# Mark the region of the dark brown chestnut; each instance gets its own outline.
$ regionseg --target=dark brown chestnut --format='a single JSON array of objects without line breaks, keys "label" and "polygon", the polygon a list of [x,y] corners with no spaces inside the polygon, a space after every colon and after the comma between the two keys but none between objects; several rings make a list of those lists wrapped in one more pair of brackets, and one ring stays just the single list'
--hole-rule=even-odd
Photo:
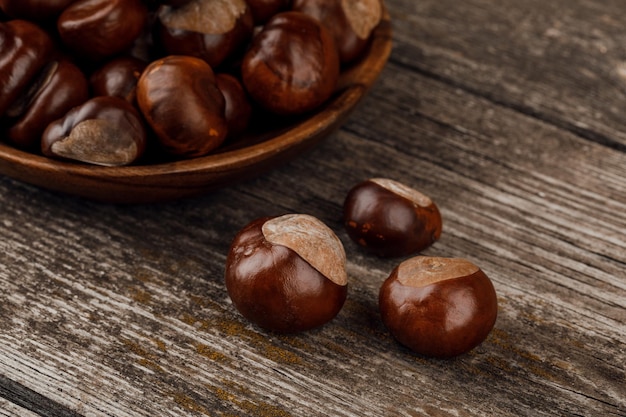
[{"label": "dark brown chestnut", "polygon": [[232,138],[243,133],[248,128],[252,113],[252,107],[246,92],[237,78],[229,74],[223,73],[216,75],[216,82],[225,99],[225,116],[228,127],[228,136]]},{"label": "dark brown chestnut", "polygon": [[381,0],[293,0],[292,10],[302,12],[317,19],[330,30],[336,42],[341,61],[345,63],[353,61],[361,56],[369,42],[372,33],[381,21],[383,10]]},{"label": "dark brown chestnut", "polygon": [[156,134],[163,148],[170,154],[185,157],[193,157],[205,155],[221,145],[228,133],[227,122],[225,116],[225,99],[217,86],[214,74],[210,66],[202,59],[186,56],[169,56],[153,62],[146,68],[139,80],[137,88],[137,101],[144,116]]},{"label": "dark brown chestnut", "polygon": [[145,150],[146,146],[146,131],[142,119],[134,107],[124,99],[103,96],[94,98],[71,110],[62,118],[51,123],[46,129],[42,137],[42,150],[43,154],[50,157],[83,162],[91,164],[106,166],[119,166],[128,165],[138,160]]},{"label": "dark brown chestnut", "polygon": [[195,0],[146,0],[148,5],[153,7],[157,7],[161,5],[166,5],[176,7],[180,7]]},{"label": "dark brown chestnut", "polygon": [[416,190],[397,181],[385,178],[374,178],[359,183],[350,190],[345,200],[343,210],[343,219],[345,228],[351,239],[370,252],[380,256],[403,256],[421,251],[439,239],[442,229],[442,219],[437,206],[430,198]]},{"label": "dark brown chestnut", "polygon": [[66,8],[76,0],[0,0],[0,7],[5,13],[13,18],[39,22],[43,22],[53,20]]},{"label": "dark brown chestnut", "polygon": [[497,316],[497,296],[492,282],[481,269],[468,260],[456,258],[418,257],[406,260],[396,267],[381,287],[379,295],[379,306],[382,320],[395,339],[416,353],[437,358],[450,358],[469,351],[484,341],[495,324]]},{"label": "dark brown chestnut", "polygon": [[164,49],[168,54],[177,55],[188,55],[203,59],[214,69],[246,44],[252,36],[254,24],[251,12],[245,0],[194,0],[180,7],[163,6],[157,11],[160,24],[160,40]]},{"label": "dark brown chestnut", "polygon": [[92,92],[94,96],[110,96],[122,98],[131,103],[135,103],[137,82],[148,64],[144,61],[130,56],[128,57],[122,57],[111,60],[92,74],[89,81]]},{"label": "dark brown chestnut", "polygon": [[7,22],[0,22],[0,81],[0,116],[4,115],[8,108],[23,94],[40,72],[50,61],[55,52],[52,40],[46,33],[35,24],[22,20],[14,20]]},{"label": "dark brown chestnut", "polygon": [[63,43],[79,56],[93,62],[102,60],[122,52],[129,48],[138,36],[142,33],[148,17],[148,9],[141,0],[77,0],[62,12],[57,22],[57,29]]},{"label": "dark brown chestnut", "polygon": [[228,293],[236,308],[245,318],[266,330],[282,333],[293,333],[308,330],[325,324],[336,316],[344,304],[347,293],[346,257],[342,244],[335,234],[321,221],[309,215],[289,214],[283,216],[263,218],[253,221],[239,232],[231,244],[226,263],[225,280]]},{"label": "dark brown chestnut", "polygon": [[337,50],[331,34],[315,19],[302,13],[289,11],[276,14],[254,38],[251,46],[244,57],[241,68],[244,86],[254,100],[266,109],[276,114],[287,115],[298,114],[313,110],[330,98],[336,87],[340,68]]},{"label": "dark brown chestnut", "polygon": [[287,9],[290,4],[291,0],[247,0],[253,16],[256,25],[261,25],[265,23],[273,16],[278,13]]},{"label": "dark brown chestnut", "polygon": [[11,126],[7,132],[8,139],[18,147],[27,148],[39,147],[42,133],[50,123],[65,115],[70,109],[87,101],[89,97],[88,87],[86,78],[80,69],[67,59],[53,61],[44,68],[23,95],[15,101],[7,111],[6,116],[10,119]]}]

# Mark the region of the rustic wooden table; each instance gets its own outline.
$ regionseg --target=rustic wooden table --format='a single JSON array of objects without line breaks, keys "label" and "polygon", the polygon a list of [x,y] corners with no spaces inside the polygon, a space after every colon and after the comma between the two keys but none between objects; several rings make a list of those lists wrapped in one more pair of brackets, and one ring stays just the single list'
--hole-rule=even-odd
[{"label": "rustic wooden table", "polygon": [[[626,5],[623,0],[420,0],[387,0],[394,27],[394,51],[376,86],[343,128],[312,151],[260,178],[196,198],[155,205],[115,206],[61,195],[0,177],[0,416],[9,416],[459,416],[626,416]],[[444,218],[443,236],[426,255],[469,257],[493,279],[500,300],[497,324],[487,340],[472,352],[451,360],[434,360],[414,355],[391,339],[376,310],[379,285],[399,261],[369,257],[348,240],[340,221],[343,198],[352,185],[371,176],[388,176],[420,189],[438,203]],[[271,335],[247,323],[231,306],[223,282],[224,261],[231,239],[240,228],[256,217],[287,212],[309,213],[320,218],[338,233],[348,253],[349,296],[338,318],[318,330],[291,336]]]}]

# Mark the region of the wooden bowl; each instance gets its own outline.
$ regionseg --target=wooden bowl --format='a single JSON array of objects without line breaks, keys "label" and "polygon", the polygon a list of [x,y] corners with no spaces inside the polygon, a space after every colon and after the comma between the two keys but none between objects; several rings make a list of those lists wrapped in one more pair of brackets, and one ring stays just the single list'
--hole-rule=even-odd
[{"label": "wooden bowl", "polygon": [[314,113],[299,119],[280,122],[268,131],[245,138],[210,155],[193,159],[120,167],[100,167],[71,162],[58,161],[16,149],[0,141],[0,174],[47,189],[108,203],[145,203],[172,200],[200,194],[229,184],[256,176],[293,158],[312,147],[339,127],[367,92],[381,72],[391,52],[391,24],[389,16],[386,12],[383,20],[374,33],[370,48],[361,60],[343,71],[337,91],[331,100]]}]

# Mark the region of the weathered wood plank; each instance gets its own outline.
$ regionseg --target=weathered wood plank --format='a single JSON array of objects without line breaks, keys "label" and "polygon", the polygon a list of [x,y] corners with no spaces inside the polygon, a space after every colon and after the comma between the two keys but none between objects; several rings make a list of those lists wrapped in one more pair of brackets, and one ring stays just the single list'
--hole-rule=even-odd
[{"label": "weathered wood plank", "polygon": [[59,404],[52,401],[43,395],[1,375],[0,377],[0,415],[4,416],[27,417],[31,417],[37,415],[53,415],[59,417],[78,417],[77,413]]},{"label": "weathered wood plank", "polygon": [[626,101],[626,28],[623,23],[626,16],[626,6],[621,0],[562,0],[552,1],[530,0],[522,2],[507,0],[495,3],[488,0],[474,0],[459,2],[452,0],[415,2],[408,0],[388,2],[397,40],[394,61],[507,106],[542,119],[587,138],[622,150],[626,149],[626,122],[624,116]]},{"label": "weathered wood plank", "polygon": [[[626,223],[623,186],[625,156],[485,100],[391,64],[377,89],[341,132],[310,154],[262,178],[203,198],[156,206],[114,207],[44,193],[3,179],[2,188],[0,271],[1,288],[0,365],[2,374],[84,415],[420,415],[581,415],[597,412],[604,416],[624,414],[624,270],[626,242],[620,228]],[[427,253],[448,256],[467,256],[482,266],[494,280],[501,300],[497,327],[486,342],[472,353],[452,361],[434,361],[412,355],[392,341],[379,320],[375,302],[379,284],[397,261],[371,259],[347,241],[339,222],[340,205],[347,189],[361,178],[384,173],[421,188],[439,203],[446,221],[444,238]],[[244,322],[229,304],[222,281],[223,260],[234,232],[254,217],[288,211],[308,212],[322,218],[344,238],[349,256],[350,298],[338,319],[320,330],[297,336],[270,336]],[[577,162],[554,166],[557,160]]]},{"label": "weathered wood plank", "polygon": [[31,412],[12,403],[7,400],[0,398],[0,416],[7,417],[14,417],[18,416],[23,417],[34,417],[38,415]]}]

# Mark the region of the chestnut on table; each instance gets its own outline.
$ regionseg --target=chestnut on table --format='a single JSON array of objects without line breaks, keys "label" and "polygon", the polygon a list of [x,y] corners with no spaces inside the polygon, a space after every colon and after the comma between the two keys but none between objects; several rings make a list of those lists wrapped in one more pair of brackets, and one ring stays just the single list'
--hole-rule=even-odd
[{"label": "chestnut on table", "polygon": [[280,333],[295,333],[313,329],[327,323],[339,313],[347,297],[346,255],[342,243],[334,232],[319,220],[309,215],[289,214],[275,217],[261,218],[250,223],[239,232],[231,244],[225,268],[225,285],[234,304],[244,317],[264,329]]},{"label": "chestnut on table", "polygon": [[441,215],[437,206],[430,198],[417,190],[397,181],[386,178],[372,178],[359,183],[351,188],[344,201],[343,210],[343,217],[344,225],[349,236],[353,240],[366,250],[379,256],[392,257],[399,257],[417,253],[427,248],[440,238],[442,231],[443,223]]},{"label": "chestnut on table", "polygon": [[418,256],[404,261],[395,268],[380,289],[379,306],[382,320],[395,338],[400,342],[419,354],[441,358],[448,358],[466,353],[484,341],[494,326],[497,316],[497,296],[492,283],[482,270],[468,260]]}]

